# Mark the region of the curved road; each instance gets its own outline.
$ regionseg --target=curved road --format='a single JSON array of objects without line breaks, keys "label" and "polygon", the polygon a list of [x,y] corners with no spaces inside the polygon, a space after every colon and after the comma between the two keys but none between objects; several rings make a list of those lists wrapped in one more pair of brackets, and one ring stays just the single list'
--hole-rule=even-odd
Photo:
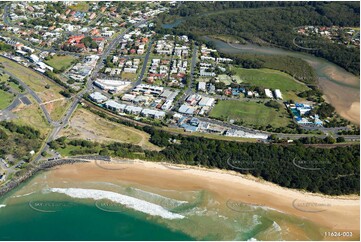
[{"label": "curved road", "polygon": [[43,104],[42,106],[42,101],[36,93],[26,85],[23,81],[4,69],[0,68],[0,70],[13,78],[19,82],[24,88],[35,100],[39,105],[43,112],[48,122],[48,123],[53,124],[53,122],[51,118],[49,113],[44,106]]}]

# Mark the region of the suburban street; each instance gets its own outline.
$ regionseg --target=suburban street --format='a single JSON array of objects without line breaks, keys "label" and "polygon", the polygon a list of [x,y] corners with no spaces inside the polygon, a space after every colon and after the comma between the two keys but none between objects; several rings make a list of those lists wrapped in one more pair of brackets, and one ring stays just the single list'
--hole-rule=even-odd
[{"label": "suburban street", "polygon": [[[72,115],[76,109],[78,104],[82,99],[85,93],[90,92],[93,88],[92,82],[99,76],[100,70],[105,66],[105,61],[119,45],[125,34],[129,33],[133,29],[141,25],[149,22],[149,19],[145,19],[134,24],[120,33],[116,34],[114,38],[110,40],[103,51],[93,70],[86,80],[85,87],[78,93],[73,95],[70,107],[66,110],[59,122],[53,121],[38,95],[21,80],[17,78],[7,71],[2,69],[2,71],[16,80],[23,86],[27,93],[31,95],[40,107],[48,123],[52,126],[52,130],[47,137],[42,148],[33,159],[33,164],[40,164],[43,158],[41,154],[44,151],[49,151],[53,156],[57,155],[53,152],[50,152],[47,143],[55,139],[61,130],[67,126]],[[347,141],[359,140],[358,135],[337,135],[337,131],[344,130],[341,128],[320,128],[325,133],[321,135],[309,134],[289,134],[275,133],[257,130],[250,128],[206,117],[196,116],[201,121],[206,122],[228,128],[235,129],[254,134],[259,133],[269,135],[276,134],[278,138],[297,139],[303,137],[315,136],[321,138],[327,137],[328,133],[333,133],[335,137],[344,137]],[[197,43],[193,43],[193,48],[189,74],[189,78],[187,81],[187,85],[182,96],[174,103],[174,107],[179,107],[189,95],[193,94],[194,81],[198,56],[199,47]],[[139,55],[132,56],[140,58],[144,57],[141,69],[136,80],[132,83],[131,88],[141,84],[147,70],[147,66],[151,53],[152,47],[155,40],[151,38],[146,50],[145,55]],[[53,52],[62,55],[69,55],[76,56],[81,58],[85,54],[65,51],[48,48],[38,47],[27,41],[10,34],[8,36],[17,41],[33,48],[37,50]],[[11,117],[11,110],[21,103],[21,99],[24,95],[20,94],[15,99],[3,112],[7,117]],[[12,24],[9,20],[10,8],[10,4],[6,4],[4,8],[3,21],[7,26],[19,27]],[[215,95],[201,94],[206,97],[210,97],[221,100],[239,100],[239,98],[220,95]],[[260,99],[255,98],[249,99],[245,97],[249,101],[255,102]],[[306,131],[316,129],[313,127],[305,127]],[[75,35],[77,32],[67,32],[66,35]],[[170,57],[165,57],[162,59],[169,59],[172,63],[173,55]],[[172,114],[175,112],[171,111],[168,113]],[[168,71],[168,80],[170,76]],[[98,15],[97,19],[101,18]]]}]

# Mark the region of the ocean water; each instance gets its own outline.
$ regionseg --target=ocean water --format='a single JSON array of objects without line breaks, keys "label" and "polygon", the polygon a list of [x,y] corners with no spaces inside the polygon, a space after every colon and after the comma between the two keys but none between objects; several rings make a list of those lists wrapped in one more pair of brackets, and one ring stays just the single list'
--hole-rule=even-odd
[{"label": "ocean water", "polygon": [[42,173],[0,199],[0,240],[293,240],[297,239],[306,240],[321,240],[321,228],[307,221],[255,204],[241,204],[237,201],[228,201],[224,204],[218,200],[209,192],[205,190],[183,191],[168,190],[152,188],[137,184],[130,184],[98,182],[83,182],[66,180],[48,179],[47,173]]}]

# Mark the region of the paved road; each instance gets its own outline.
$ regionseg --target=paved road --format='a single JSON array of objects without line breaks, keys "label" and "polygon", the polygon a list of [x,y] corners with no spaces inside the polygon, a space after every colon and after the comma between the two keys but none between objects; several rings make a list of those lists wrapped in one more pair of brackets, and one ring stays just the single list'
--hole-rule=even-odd
[{"label": "paved road", "polygon": [[131,28],[135,27],[135,28],[142,24],[146,23],[149,20],[144,20],[128,28],[122,33],[120,34],[109,43],[107,47],[103,52],[98,62],[91,75],[88,79],[87,85],[87,89],[91,87],[91,84],[92,82],[96,77],[98,73],[104,66],[104,62],[108,56],[111,52],[113,50],[117,47],[124,36],[126,34],[130,31]]},{"label": "paved road", "polygon": [[[59,51],[53,48],[47,48],[35,46],[30,42],[23,39],[19,38],[15,36],[8,36],[24,44],[40,51],[56,52],[57,53],[63,55],[71,55],[79,57],[81,54],[73,52],[63,51]],[[3,18],[4,23],[9,26],[23,28],[22,26],[17,26],[12,23],[9,20],[10,4],[7,4],[4,9]]]},{"label": "paved road", "polygon": [[[75,96],[73,101],[70,107],[66,112],[60,123],[60,125],[56,126],[48,138],[47,143],[55,139],[57,135],[60,131],[63,128],[67,125],[69,121],[71,116],[75,110],[78,104],[82,98],[84,94],[92,89],[92,82],[93,80],[97,75],[99,71],[104,65],[104,61],[112,51],[113,50],[117,47],[119,43],[125,34],[129,32],[132,27],[128,27],[124,32],[119,35],[110,43],[109,44],[103,52],[98,62],[86,84],[86,88],[85,88]],[[133,25],[136,27],[146,22],[146,20],[145,20]],[[34,160],[38,160],[42,157],[40,157],[36,159]],[[44,150],[48,149],[44,146]]]},{"label": "paved road", "polygon": [[20,99],[20,98],[24,96],[24,94],[21,94],[17,95],[13,101],[8,107],[1,111],[8,112],[10,112],[14,109],[19,105],[22,103]]},{"label": "paved road", "polygon": [[6,4],[8,5],[5,5],[3,16],[3,21],[6,25],[11,26],[13,26],[11,22],[9,20],[9,14],[10,8],[10,4]]},{"label": "paved road", "polygon": [[190,80],[189,80],[187,89],[174,106],[177,109],[182,105],[186,98],[187,97],[193,93],[192,90],[193,83],[194,79],[194,73],[196,68],[197,60],[198,46],[194,44],[194,48],[193,48],[191,65],[190,70]]},{"label": "paved road", "polygon": [[134,82],[132,86],[133,86],[133,88],[138,85],[141,84],[142,81],[146,70],[147,69],[147,65],[149,58],[151,50],[154,40],[152,39],[149,43],[148,48],[146,54],[144,58],[144,62],[140,73],[136,82]]},{"label": "paved road", "polygon": [[36,93],[26,85],[23,81],[4,69],[0,68],[2,71],[3,72],[10,76],[19,82],[24,88],[35,100],[39,105],[43,112],[46,118],[48,123],[53,124],[53,122],[48,111],[46,109],[44,105],[41,105],[42,101]]},{"label": "paved road", "polygon": [[198,46],[194,44],[194,48],[193,49],[191,65],[190,72],[190,80],[188,84],[188,90],[186,91],[191,91],[192,89],[194,78],[194,73],[196,68],[197,60]]}]

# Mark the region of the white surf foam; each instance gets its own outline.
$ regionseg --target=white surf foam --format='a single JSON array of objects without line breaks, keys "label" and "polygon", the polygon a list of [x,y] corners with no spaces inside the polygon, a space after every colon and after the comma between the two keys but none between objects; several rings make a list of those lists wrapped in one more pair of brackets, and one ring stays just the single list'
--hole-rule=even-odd
[{"label": "white surf foam", "polygon": [[16,195],[12,196],[12,198],[17,198],[27,196],[35,193],[35,191],[32,192],[24,194]]},{"label": "white surf foam", "polygon": [[113,202],[119,203],[129,208],[145,213],[155,216],[159,216],[166,219],[182,219],[185,217],[179,214],[173,213],[156,204],[155,204],[135,198],[113,192],[100,190],[91,189],[71,188],[51,188],[50,191],[53,192],[62,193],[67,195],[71,197],[78,198],[92,199],[96,200],[107,199]]},{"label": "white surf foam", "polygon": [[273,225],[272,225],[275,231],[280,232],[282,230],[278,223],[277,224],[274,220],[273,223]]},{"label": "white surf foam", "polygon": [[170,198],[154,193],[150,192],[135,188],[133,188],[134,190],[135,191],[139,193],[139,194],[143,194],[155,199],[158,199],[163,200],[170,203],[171,204],[179,205],[184,204],[189,202],[186,201],[178,200]]},{"label": "white surf foam", "polygon": [[0,208],[6,207],[6,205],[4,204],[0,204]]}]

